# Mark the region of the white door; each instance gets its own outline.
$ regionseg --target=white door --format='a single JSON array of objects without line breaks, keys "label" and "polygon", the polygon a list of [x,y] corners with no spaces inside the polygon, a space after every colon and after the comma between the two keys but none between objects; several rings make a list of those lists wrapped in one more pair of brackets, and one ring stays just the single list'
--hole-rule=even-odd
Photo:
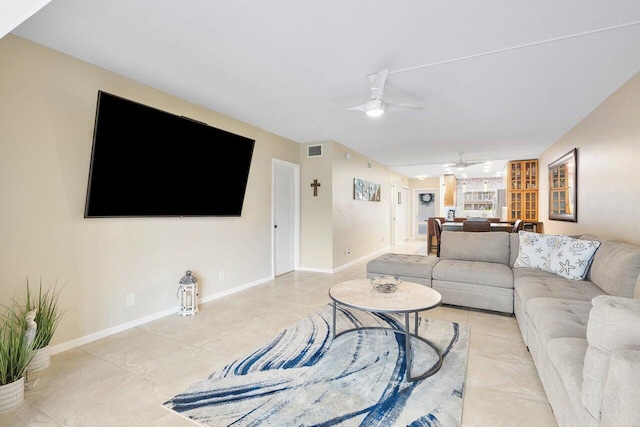
[{"label": "white door", "polygon": [[296,266],[299,243],[298,231],[299,203],[297,195],[299,186],[299,166],[286,162],[274,160],[272,168],[273,174],[273,199],[272,203],[273,209],[274,275],[277,276],[294,270]]},{"label": "white door", "polygon": [[409,201],[408,197],[409,191],[405,186],[395,193],[394,202],[396,205],[396,239],[395,243],[398,244],[408,239],[409,213]]},{"label": "white door", "polygon": [[410,239],[411,217],[411,211],[410,207],[411,205],[410,194],[410,190],[406,187],[402,187],[402,202],[403,224],[403,241]]},{"label": "white door", "polygon": [[395,246],[396,242],[396,196],[395,185],[391,184],[390,210],[391,226],[391,238],[390,243]]}]

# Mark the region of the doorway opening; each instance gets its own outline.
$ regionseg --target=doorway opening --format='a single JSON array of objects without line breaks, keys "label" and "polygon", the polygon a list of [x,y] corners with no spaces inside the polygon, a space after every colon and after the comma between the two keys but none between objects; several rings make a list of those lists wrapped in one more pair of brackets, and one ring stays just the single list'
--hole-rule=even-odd
[{"label": "doorway opening", "polygon": [[429,189],[414,189],[414,214],[413,235],[415,239],[427,238],[428,230],[428,218],[438,216],[439,212],[439,193],[438,189],[433,188]]}]

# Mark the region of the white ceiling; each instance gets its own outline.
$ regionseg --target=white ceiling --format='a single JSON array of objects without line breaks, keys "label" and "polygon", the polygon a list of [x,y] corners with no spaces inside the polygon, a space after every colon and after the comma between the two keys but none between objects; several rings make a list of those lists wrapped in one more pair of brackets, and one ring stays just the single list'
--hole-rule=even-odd
[{"label": "white ceiling", "polygon": [[[509,160],[538,157],[640,69],[640,0],[531,0],[515,2],[480,0],[435,1],[339,0],[311,1],[289,0],[194,0],[190,1],[146,0],[54,0],[15,29],[12,33],[298,142],[336,141],[408,177],[443,174],[442,162],[458,160],[461,151],[465,160],[493,160],[491,172],[483,172],[482,165],[466,168],[469,177],[490,177]],[[363,112],[334,110],[364,103],[371,96],[367,76],[386,67],[389,71],[383,97],[386,101],[422,105],[423,111],[389,112],[378,118],[369,118]]]}]

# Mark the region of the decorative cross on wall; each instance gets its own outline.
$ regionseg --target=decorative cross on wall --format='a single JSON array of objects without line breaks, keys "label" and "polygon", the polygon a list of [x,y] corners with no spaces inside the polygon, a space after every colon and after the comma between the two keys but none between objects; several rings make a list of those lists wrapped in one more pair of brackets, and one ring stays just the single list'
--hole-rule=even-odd
[{"label": "decorative cross on wall", "polygon": [[312,186],[314,190],[313,195],[314,197],[317,196],[318,187],[322,186],[321,185],[318,181],[317,179],[314,179],[313,183],[310,184],[311,188]]}]

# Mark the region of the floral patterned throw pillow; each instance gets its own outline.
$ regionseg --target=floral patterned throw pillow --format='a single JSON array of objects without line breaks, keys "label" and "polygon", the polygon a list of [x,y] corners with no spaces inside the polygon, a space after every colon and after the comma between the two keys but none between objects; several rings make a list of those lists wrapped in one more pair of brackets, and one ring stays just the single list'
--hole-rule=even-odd
[{"label": "floral patterned throw pillow", "polygon": [[575,280],[583,280],[585,277],[590,266],[596,251],[600,245],[600,241],[594,241],[577,239],[567,236],[559,236],[558,243],[555,247],[550,256],[550,271],[565,278]]}]

